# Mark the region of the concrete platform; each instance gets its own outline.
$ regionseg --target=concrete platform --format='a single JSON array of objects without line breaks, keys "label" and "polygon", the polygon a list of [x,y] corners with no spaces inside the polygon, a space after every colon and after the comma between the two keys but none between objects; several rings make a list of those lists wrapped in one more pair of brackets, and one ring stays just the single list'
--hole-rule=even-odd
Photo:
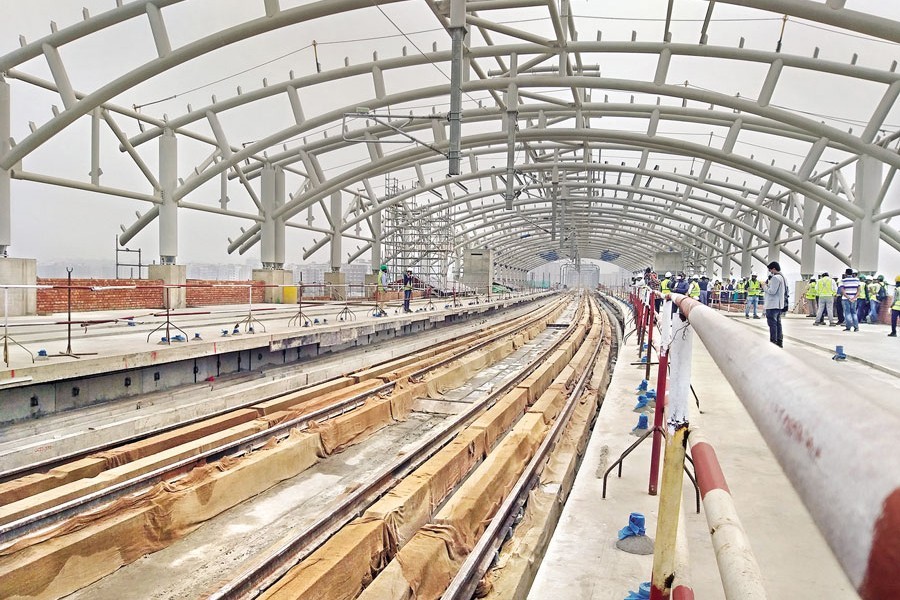
[{"label": "concrete platform", "polygon": [[[607,498],[602,500],[602,474],[636,438],[629,434],[639,418],[632,410],[636,401],[635,389],[645,370],[629,365],[637,353],[631,337],[621,355],[585,455],[584,461],[528,598],[537,600],[549,597],[611,600],[623,598],[651,576],[652,556],[629,555],[615,548],[616,532],[627,524],[629,512],[645,513],[648,535],[655,536],[658,498],[647,495],[650,448],[649,439],[626,459],[622,479],[610,475]],[[696,335],[691,379],[704,413],[691,412],[691,422],[698,423],[717,452],[741,519],[755,553],[770,598],[826,598],[837,600],[859,598],[742,405]],[[848,381],[884,390],[884,403],[900,413],[900,403],[896,398],[900,368],[897,339],[885,337],[890,329],[882,325],[861,325],[859,333],[812,325],[813,319],[790,315],[784,320],[785,351],[800,358],[837,384]],[[690,570],[697,598],[724,598],[705,517],[694,513],[695,497],[690,481],[686,477],[683,499],[690,555]],[[759,332],[761,345],[769,343],[765,320],[745,320],[741,313],[738,320]],[[831,360],[836,344],[843,344],[850,359],[840,362]],[[759,373],[760,386],[771,384],[763,371]],[[747,362],[752,365],[752,348],[747,348]],[[650,387],[655,387],[656,373],[654,369]]]},{"label": "concrete platform", "polygon": [[[181,310],[170,320],[184,331],[187,342],[160,343],[160,339],[178,334],[174,329],[151,332],[165,322],[165,316],[151,316],[148,311],[130,321],[124,318],[135,316],[135,311],[73,314],[73,321],[110,321],[81,328],[73,325],[72,351],[86,353],[80,359],[57,355],[66,349],[66,326],[58,323],[67,319],[64,315],[9,318],[9,334],[35,354],[46,348],[49,359],[33,363],[26,351],[14,345],[8,345],[10,367],[0,362],[0,422],[9,422],[127,397],[153,393],[268,366],[283,365],[346,349],[488,315],[546,295],[494,297],[491,302],[461,297],[455,308],[449,299],[420,300],[413,303],[413,313],[402,313],[397,306],[388,306],[388,316],[372,317],[372,304],[357,305],[334,302],[302,306],[310,324],[307,328],[300,320],[290,321],[299,311],[296,305],[254,305],[252,316],[246,305]],[[352,318],[340,313],[347,307],[354,313]],[[200,334],[200,341],[193,341],[195,334]]]}]

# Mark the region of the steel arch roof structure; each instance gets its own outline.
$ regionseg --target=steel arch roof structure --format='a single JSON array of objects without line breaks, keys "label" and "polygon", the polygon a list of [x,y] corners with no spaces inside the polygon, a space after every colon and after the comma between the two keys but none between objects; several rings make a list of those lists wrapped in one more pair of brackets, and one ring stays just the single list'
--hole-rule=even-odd
[{"label": "steel arch roof structure", "polygon": [[[522,273],[559,258],[605,260],[633,270],[652,263],[655,251],[678,251],[700,271],[747,274],[754,263],[787,257],[805,274],[815,273],[817,259],[876,272],[880,253],[900,251],[900,231],[889,222],[900,213],[900,193],[892,186],[900,158],[899,9],[885,6],[871,13],[845,6],[845,0],[649,0],[637,2],[657,30],[655,40],[624,29],[643,19],[618,18],[612,37],[595,29],[604,18],[590,13],[590,4],[573,0],[261,0],[237,4],[229,22],[222,3],[199,0],[116,0],[115,6],[63,28],[52,23],[50,33],[0,57],[0,251],[12,245],[18,232],[11,220],[11,181],[20,180],[114,195],[143,205],[134,222],[122,226],[121,245],[155,222],[162,263],[178,258],[178,215],[188,209],[233,217],[232,233],[222,250],[243,253],[259,245],[262,265],[279,269],[286,260],[286,230],[307,232],[304,260],[330,246],[332,264],[341,259],[382,261],[382,240],[395,231],[382,227],[381,213],[393,204],[427,198],[427,211],[449,213],[456,256],[468,248],[490,248],[503,267]],[[312,50],[316,60],[298,60],[286,78],[267,77],[250,89],[253,74],[237,73],[238,93],[205,99],[177,109],[175,93],[157,102],[136,103],[145,84],[200,69],[224,50],[252,43],[273,61]],[[142,57],[80,90],[74,75],[92,67],[70,58],[70,49],[120,36],[125,27]],[[30,165],[73,131],[86,139],[91,170],[85,180]],[[340,30],[363,60],[321,62],[309,32]],[[49,119],[39,124],[15,121],[17,95],[39,89],[52,106]],[[360,36],[358,27],[374,25],[409,44],[390,53],[368,50],[386,36]],[[821,56],[837,39],[869,48],[869,61],[854,53],[843,61]],[[110,139],[131,173],[127,177],[103,173]],[[722,41],[735,25],[761,28],[762,34]],[[386,176],[403,181],[402,189],[388,193]],[[836,117],[829,108],[842,100],[846,111]],[[345,237],[358,245],[348,253],[341,248]],[[302,38],[285,48],[284,34]]]}]

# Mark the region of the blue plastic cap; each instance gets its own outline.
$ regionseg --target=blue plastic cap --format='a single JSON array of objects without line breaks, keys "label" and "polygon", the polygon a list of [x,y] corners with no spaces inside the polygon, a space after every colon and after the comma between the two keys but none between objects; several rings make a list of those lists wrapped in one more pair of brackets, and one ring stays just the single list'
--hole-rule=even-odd
[{"label": "blue plastic cap", "polygon": [[656,397],[656,393],[655,389],[652,389],[645,392],[647,398],[650,399],[655,399]]},{"label": "blue plastic cap", "polygon": [[641,513],[634,512],[629,515],[629,524],[618,532],[618,539],[624,539],[633,536],[642,536],[646,534],[645,525],[645,516]]},{"label": "blue plastic cap", "polygon": [[648,416],[645,414],[643,414],[639,416],[637,428],[640,429],[647,429],[648,427]]}]

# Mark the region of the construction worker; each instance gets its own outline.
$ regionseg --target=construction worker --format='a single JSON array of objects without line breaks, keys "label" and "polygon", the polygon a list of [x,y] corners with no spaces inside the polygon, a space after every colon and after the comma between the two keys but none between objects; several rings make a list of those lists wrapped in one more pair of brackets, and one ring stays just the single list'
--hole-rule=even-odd
[{"label": "construction worker", "polygon": [[744,301],[746,297],[745,295],[746,291],[746,278],[742,278],[738,280],[734,287],[734,291],[733,302],[740,303]]},{"label": "construction worker", "polygon": [[752,306],[753,310],[753,318],[758,319],[760,318],[757,313],[757,308],[759,301],[763,294],[761,282],[757,278],[757,274],[751,274],[751,278],[746,284],[745,288],[747,296],[747,301],[745,307],[745,318],[749,318],[750,307]]},{"label": "construction worker", "polygon": [[413,287],[413,280],[414,280],[411,269],[407,269],[403,277],[403,290],[404,294],[403,307],[403,312],[411,312],[410,304]]},{"label": "construction worker", "polygon": [[688,296],[694,299],[698,299],[700,296],[701,290],[698,282],[698,278],[695,274],[690,277],[690,282],[688,288]]},{"label": "construction worker", "polygon": [[672,274],[670,271],[666,271],[664,279],[660,283],[660,293],[663,295],[670,293],[671,289],[673,286],[672,278]]},{"label": "construction worker", "polygon": [[829,276],[827,272],[823,272],[820,276],[816,283],[817,309],[814,325],[824,325],[824,317],[827,312],[830,326],[835,326],[835,318],[834,299],[837,293],[837,287],[833,279]]},{"label": "construction worker", "polygon": [[878,313],[881,299],[879,295],[882,289],[882,284],[874,277],[870,277],[867,286],[867,291],[869,300],[868,323],[876,323],[878,319]]},{"label": "construction worker", "polygon": [[807,317],[815,318],[817,311],[817,280],[815,276],[811,276],[807,285],[805,292],[805,298],[807,302],[808,313]]},{"label": "construction worker", "polygon": [[888,334],[889,337],[897,337],[897,323],[900,318],[900,275],[895,277],[895,287],[893,295],[893,303],[891,307],[891,333]]},{"label": "construction worker", "polygon": [[869,279],[864,275],[859,275],[859,282],[860,282],[857,299],[857,319],[858,323],[866,323],[869,312],[869,302],[868,287]]},{"label": "construction worker", "polygon": [[386,291],[387,265],[382,264],[377,275],[377,279],[375,295],[376,306],[373,315],[377,317],[388,315],[384,307],[384,294]]}]

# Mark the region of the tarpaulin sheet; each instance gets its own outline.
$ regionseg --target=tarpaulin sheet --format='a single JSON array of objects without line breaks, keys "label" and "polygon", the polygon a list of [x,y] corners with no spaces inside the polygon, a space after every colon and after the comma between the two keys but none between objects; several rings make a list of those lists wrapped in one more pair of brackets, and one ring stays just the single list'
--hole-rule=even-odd
[{"label": "tarpaulin sheet", "polygon": [[565,387],[562,383],[553,383],[547,389],[528,410],[529,413],[534,413],[543,415],[544,421],[547,424],[553,423],[565,403],[567,396],[567,391]]},{"label": "tarpaulin sheet", "polygon": [[160,483],[144,494],[120,498],[101,510],[75,518],[0,549],[0,598],[17,599],[57,598],[76,591],[144,555],[159,550],[193,530],[205,521],[307,468],[316,462],[321,454],[320,442],[317,435],[293,432],[290,437],[277,444],[273,441],[263,449],[241,459],[227,459],[195,469],[174,483]]},{"label": "tarpaulin sheet", "polygon": [[485,443],[488,448],[492,447],[500,437],[505,434],[520,416],[524,414],[528,397],[528,389],[516,388],[505,395],[493,406],[471,423],[470,428],[483,430],[485,434]]},{"label": "tarpaulin sheet", "polygon": [[227,429],[221,432],[179,445],[169,450],[104,471],[95,477],[77,480],[7,505],[0,507],[0,523],[7,523],[62,503],[108,487],[115,483],[121,482],[158,468],[198,454],[227,442],[239,439],[266,428],[265,424],[258,422],[251,422]]},{"label": "tarpaulin sheet", "polygon": [[363,587],[371,581],[374,574],[384,567],[390,549],[384,525],[380,520],[363,517],[355,520],[343,528],[275,584],[259,597],[264,600],[298,599],[309,600],[350,600],[357,597]]},{"label": "tarpaulin sheet", "polygon": [[312,422],[307,431],[320,434],[324,450],[329,455],[342,450],[363,440],[373,433],[392,423],[391,408],[390,401],[378,398],[369,398],[362,407],[357,408],[345,414],[320,423]]},{"label": "tarpaulin sheet", "polygon": [[313,399],[317,399],[321,397],[339,390],[344,389],[355,383],[353,378],[348,377],[341,377],[321,383],[263,402],[256,404],[252,407],[258,411],[259,415],[267,415],[275,412],[289,409]]}]

